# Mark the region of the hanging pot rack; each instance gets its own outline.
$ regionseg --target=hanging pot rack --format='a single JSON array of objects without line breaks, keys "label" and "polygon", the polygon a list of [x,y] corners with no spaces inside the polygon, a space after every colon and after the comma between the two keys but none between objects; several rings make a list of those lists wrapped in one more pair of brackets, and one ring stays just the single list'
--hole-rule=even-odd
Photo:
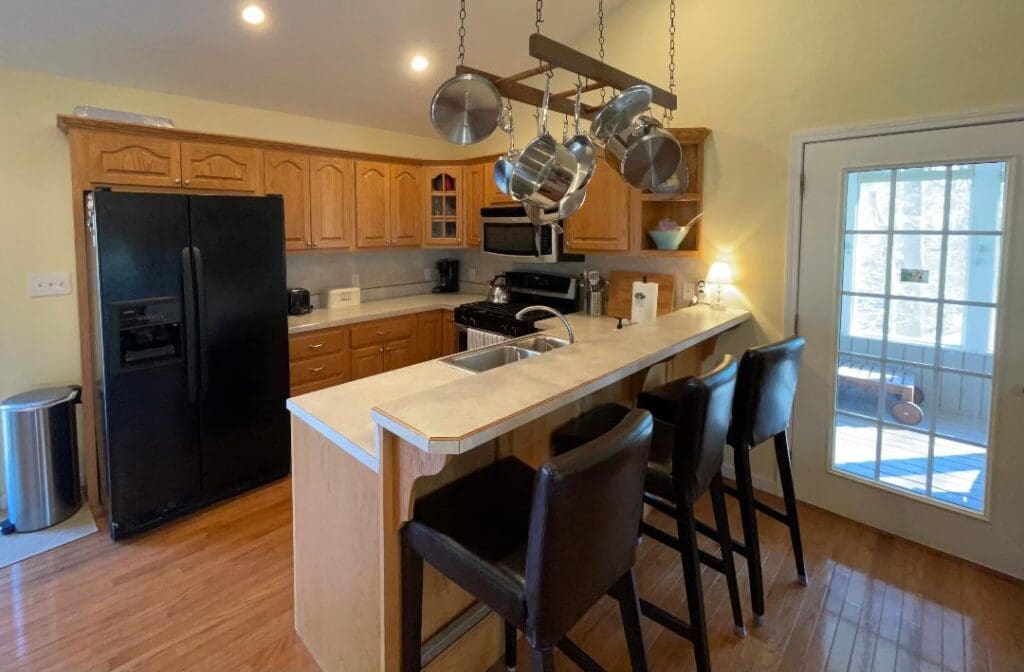
[{"label": "hanging pot rack", "polygon": [[[541,106],[544,96],[544,90],[522,83],[526,79],[558,70],[589,80],[582,90],[586,92],[606,87],[621,90],[637,85],[649,86],[652,91],[652,102],[669,110],[677,109],[677,100],[675,94],[670,92],[547,37],[538,32],[529,36],[529,54],[540,62],[538,66],[504,77],[463,65],[457,67],[457,74],[473,74],[482,76],[490,80],[504,97],[535,107]],[[569,115],[574,114],[574,102],[571,98],[577,93],[574,89],[551,93],[549,103],[550,110]],[[601,109],[600,105],[585,105],[581,105],[581,117],[591,119]]]}]

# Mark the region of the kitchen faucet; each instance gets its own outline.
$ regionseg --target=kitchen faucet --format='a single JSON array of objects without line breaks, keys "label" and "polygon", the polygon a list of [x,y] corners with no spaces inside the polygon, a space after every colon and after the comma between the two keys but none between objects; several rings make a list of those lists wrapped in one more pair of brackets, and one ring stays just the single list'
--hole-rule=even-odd
[{"label": "kitchen faucet", "polygon": [[559,319],[567,330],[569,343],[572,344],[576,341],[573,330],[570,324],[564,315],[556,309],[542,305],[533,305],[522,309],[514,316],[518,320],[523,319],[523,316],[532,311],[541,311],[550,313]]}]

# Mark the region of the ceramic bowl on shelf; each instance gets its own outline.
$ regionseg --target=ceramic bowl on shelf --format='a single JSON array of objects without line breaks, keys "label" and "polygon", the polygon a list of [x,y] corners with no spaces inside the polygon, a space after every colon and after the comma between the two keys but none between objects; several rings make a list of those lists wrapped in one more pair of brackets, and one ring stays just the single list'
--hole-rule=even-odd
[{"label": "ceramic bowl on shelf", "polygon": [[672,251],[677,250],[685,238],[691,227],[687,226],[674,229],[662,230],[656,229],[648,230],[647,233],[658,249]]}]

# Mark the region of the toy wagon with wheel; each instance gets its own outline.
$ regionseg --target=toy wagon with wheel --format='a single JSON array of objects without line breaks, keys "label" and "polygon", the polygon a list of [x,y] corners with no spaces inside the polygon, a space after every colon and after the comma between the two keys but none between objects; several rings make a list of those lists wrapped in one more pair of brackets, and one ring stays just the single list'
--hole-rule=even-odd
[{"label": "toy wagon with wheel", "polygon": [[924,412],[920,405],[924,399],[924,391],[916,385],[915,374],[899,368],[887,368],[883,379],[881,363],[868,361],[855,362],[851,359],[840,358],[837,374],[840,383],[859,388],[874,394],[881,390],[886,398],[886,404],[893,419],[900,424],[915,426],[921,423],[924,417]]}]

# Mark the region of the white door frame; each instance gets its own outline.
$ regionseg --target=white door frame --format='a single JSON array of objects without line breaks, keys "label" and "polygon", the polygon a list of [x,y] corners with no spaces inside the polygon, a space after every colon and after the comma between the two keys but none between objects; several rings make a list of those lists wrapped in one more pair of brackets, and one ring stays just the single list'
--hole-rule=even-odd
[{"label": "white door frame", "polygon": [[799,288],[800,246],[803,209],[803,184],[805,149],[808,145],[823,142],[974,126],[1024,121],[1024,107],[998,110],[931,117],[921,120],[901,120],[867,125],[818,129],[795,133],[791,136],[789,170],[787,233],[785,272],[786,277],[782,333],[786,336],[796,333],[796,316]]}]

